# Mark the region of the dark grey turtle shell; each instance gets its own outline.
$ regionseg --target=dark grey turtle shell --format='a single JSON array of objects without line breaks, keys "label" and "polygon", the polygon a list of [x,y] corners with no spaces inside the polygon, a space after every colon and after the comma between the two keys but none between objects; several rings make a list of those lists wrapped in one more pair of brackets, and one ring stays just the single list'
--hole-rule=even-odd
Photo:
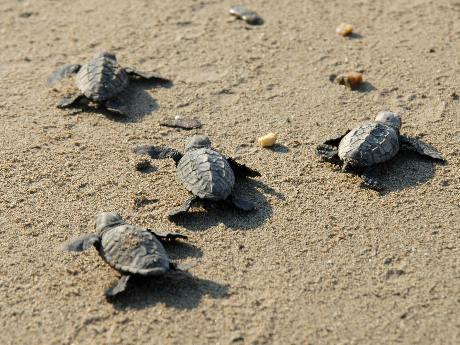
[{"label": "dark grey turtle shell", "polygon": [[220,153],[208,148],[200,148],[186,152],[179,162],[177,168],[177,174],[180,179],[188,190],[200,198],[217,201],[226,199],[231,193],[233,189],[235,181],[234,173],[226,159]]},{"label": "dark grey turtle shell", "polygon": [[155,275],[159,275],[164,273],[170,269],[170,261],[163,246],[157,238],[150,232],[144,229],[130,225],[124,224],[110,228],[102,233],[99,251],[102,258],[113,268],[124,274]]},{"label": "dark grey turtle shell", "polygon": [[397,154],[400,146],[399,137],[399,133],[392,127],[380,122],[369,122],[363,124],[349,132],[340,142],[338,150],[338,154],[340,159],[345,162],[349,162],[356,167],[366,167],[389,160]]},{"label": "dark grey turtle shell", "polygon": [[129,78],[128,75],[124,69],[118,65],[116,58],[113,54],[107,53],[103,53],[96,56],[86,64],[82,66],[76,76],[76,84],[80,91],[88,98],[97,102],[103,102],[115,96],[125,89],[129,82]]}]

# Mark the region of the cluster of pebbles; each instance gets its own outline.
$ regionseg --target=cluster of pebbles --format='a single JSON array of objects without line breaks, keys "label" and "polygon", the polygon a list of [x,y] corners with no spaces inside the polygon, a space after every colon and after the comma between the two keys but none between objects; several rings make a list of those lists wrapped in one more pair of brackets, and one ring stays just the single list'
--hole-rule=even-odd
[{"label": "cluster of pebbles", "polygon": [[[186,215],[192,207],[223,203],[244,212],[255,211],[256,204],[235,193],[234,186],[241,178],[260,177],[260,173],[215,150],[206,135],[194,135],[186,139],[184,153],[172,148],[153,145],[144,145],[133,148],[136,154],[147,156],[153,159],[172,159],[175,163],[177,177],[190,194],[180,207],[169,212],[170,219]],[[184,271],[194,265],[181,266],[170,260],[162,243],[175,241],[188,238],[180,233],[163,233],[153,230],[126,224],[119,214],[112,212],[96,215],[95,231],[68,242],[65,246],[65,250],[79,252],[95,247],[104,261],[121,274],[119,282],[105,293],[109,299],[125,291],[130,277],[134,275],[149,276],[157,276],[172,271]],[[401,134],[401,117],[394,112],[384,111],[378,113],[374,121],[365,122],[346,132],[335,135],[316,147],[316,153],[322,160],[341,166],[342,171],[361,175],[364,186],[380,191],[385,187],[379,179],[378,170],[382,163],[389,161],[401,151],[408,150],[438,162],[446,162],[440,153],[431,146],[418,139]],[[127,115],[126,108],[119,96],[121,92],[128,88],[132,79],[152,80],[159,83],[170,83],[168,79],[157,74],[138,70],[130,67],[121,67],[113,53],[105,52],[95,56],[84,65],[68,64],[60,67],[52,73],[48,80],[49,85],[53,86],[62,80],[75,76],[75,90],[60,100],[57,106],[63,108],[76,106],[82,99],[117,114]],[[230,8],[230,14],[244,21],[250,25],[261,25],[264,20],[255,12],[240,6]],[[188,129],[196,129],[203,126],[198,119],[185,119],[180,116],[163,120],[160,125]],[[331,76],[331,80],[355,90],[362,82],[362,74],[354,71],[336,76]],[[257,139],[260,147],[269,147],[275,145],[277,138],[277,133],[269,133]],[[350,36],[354,30],[349,24],[341,24],[336,31],[340,36]],[[142,161],[142,169],[148,162]]]}]

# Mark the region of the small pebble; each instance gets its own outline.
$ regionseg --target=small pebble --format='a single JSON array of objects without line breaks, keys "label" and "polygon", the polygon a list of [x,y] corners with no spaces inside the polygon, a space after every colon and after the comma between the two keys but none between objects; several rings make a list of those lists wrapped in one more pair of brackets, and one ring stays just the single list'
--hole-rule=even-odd
[{"label": "small pebble", "polygon": [[246,8],[242,6],[234,6],[230,8],[229,13],[239,19],[243,20],[247,23],[251,25],[259,25],[263,24],[263,20],[256,12]]},{"label": "small pebble", "polygon": [[177,116],[174,119],[170,118],[168,118],[160,122],[160,125],[170,127],[180,128],[188,130],[194,129],[203,127],[200,121],[196,119],[186,118],[184,118]]},{"label": "small pebble", "polygon": [[336,28],[336,32],[338,35],[345,36],[343,37],[351,35],[353,31],[353,27],[350,24],[342,23]]},{"label": "small pebble", "polygon": [[38,14],[34,12],[23,12],[19,14],[19,17],[24,18],[28,18],[32,16],[33,15]]},{"label": "small pebble", "polygon": [[269,147],[273,146],[276,142],[277,138],[277,134],[275,133],[270,133],[258,138],[258,144],[262,147]]},{"label": "small pebble", "polygon": [[334,81],[340,85],[344,85],[348,87],[353,90],[359,87],[363,81],[363,77],[361,73],[352,71],[347,73],[343,74],[337,76]]}]

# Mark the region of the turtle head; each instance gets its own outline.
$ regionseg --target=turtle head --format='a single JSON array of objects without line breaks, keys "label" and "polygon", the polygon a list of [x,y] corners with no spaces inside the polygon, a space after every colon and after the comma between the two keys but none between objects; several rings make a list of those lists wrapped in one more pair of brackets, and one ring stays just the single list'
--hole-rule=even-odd
[{"label": "turtle head", "polygon": [[115,54],[110,52],[102,52],[97,54],[96,54],[95,58],[103,57],[108,58],[115,61],[117,60]]},{"label": "turtle head", "polygon": [[393,127],[395,130],[399,131],[401,127],[401,117],[397,114],[390,111],[382,111],[380,112],[379,112],[375,119],[375,121],[384,123],[389,126]]},{"label": "turtle head", "polygon": [[115,225],[124,224],[124,222],[122,218],[118,213],[112,212],[103,212],[105,213],[101,213],[96,216],[95,224],[96,232],[100,232],[106,228],[106,227]]},{"label": "turtle head", "polygon": [[201,148],[210,148],[211,146],[211,142],[207,135],[194,135],[186,141],[185,148],[186,151],[193,150]]}]

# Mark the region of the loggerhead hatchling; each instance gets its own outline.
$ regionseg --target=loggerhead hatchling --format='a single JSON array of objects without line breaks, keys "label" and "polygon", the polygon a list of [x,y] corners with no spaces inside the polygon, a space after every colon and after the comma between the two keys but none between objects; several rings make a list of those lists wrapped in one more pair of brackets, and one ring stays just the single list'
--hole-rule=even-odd
[{"label": "loggerhead hatchling", "polygon": [[378,164],[388,161],[392,158],[401,150],[407,150],[414,151],[422,156],[430,158],[436,161],[445,162],[445,160],[438,151],[431,146],[418,139],[405,136],[400,134],[401,122],[400,116],[395,113],[388,111],[383,111],[378,113],[375,121],[363,123],[345,134],[337,135],[327,140],[316,148],[316,153],[324,160],[335,164],[342,165],[342,171],[361,173],[364,185],[374,189],[379,190],[383,188],[377,176]]},{"label": "loggerhead hatchling", "polygon": [[188,237],[177,233],[161,233],[131,225],[125,223],[119,214],[113,212],[109,212],[96,215],[95,233],[88,234],[84,235],[65,244],[64,250],[80,252],[88,249],[94,245],[105,262],[123,275],[116,285],[106,291],[106,296],[111,298],[125,290],[129,279],[131,275],[152,276],[156,276],[161,275],[171,270],[175,270],[184,271],[191,267],[180,266],[170,261],[161,241],[171,241],[180,238],[185,239]]},{"label": "loggerhead hatchling", "polygon": [[78,103],[81,99],[85,98],[96,103],[111,112],[123,115],[126,115],[126,111],[122,101],[116,97],[128,87],[130,79],[134,77],[146,80],[151,80],[163,83],[169,83],[169,80],[154,73],[144,72],[132,68],[122,67],[118,64],[116,57],[113,53],[104,52],[98,54],[84,65],[72,64],[68,64],[60,67],[53,72],[48,79],[48,84],[52,86],[62,79],[76,73],[76,78],[75,82],[79,92],[67,96],[61,99],[56,106],[59,108],[64,108],[73,106]]},{"label": "loggerhead hatchling", "polygon": [[184,154],[174,149],[162,147],[150,146],[141,146],[134,149],[137,154],[146,154],[155,159],[171,158],[175,161],[177,169],[177,175],[188,191],[193,195],[185,201],[181,207],[170,212],[168,216],[172,217],[187,212],[193,204],[205,204],[211,202],[218,202],[228,200],[238,209],[246,211],[250,211],[255,209],[255,205],[251,202],[239,198],[232,194],[235,182],[235,175],[243,177],[251,177],[260,176],[260,173],[236,162],[234,159],[225,157],[211,147],[211,143],[208,137],[204,135],[194,135],[186,141]]}]

